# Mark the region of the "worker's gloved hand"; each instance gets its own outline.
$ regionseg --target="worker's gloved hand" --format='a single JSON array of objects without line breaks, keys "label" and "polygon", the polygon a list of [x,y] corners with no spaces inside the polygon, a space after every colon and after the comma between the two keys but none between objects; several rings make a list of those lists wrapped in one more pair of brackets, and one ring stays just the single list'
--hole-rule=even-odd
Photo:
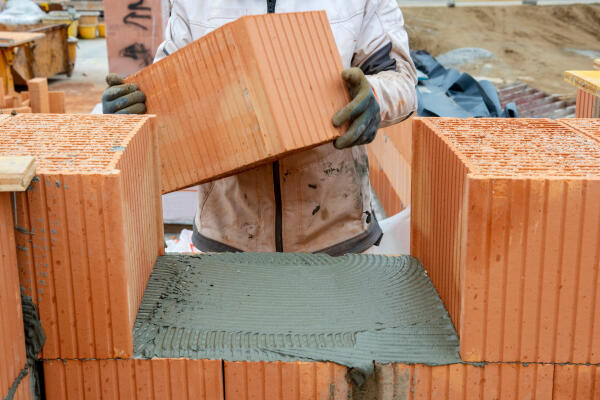
[{"label": "worker's gloved hand", "polygon": [[109,86],[104,92],[102,98],[103,114],[143,114],[147,111],[145,103],[146,99],[145,95],[138,88],[135,84],[125,84],[122,78],[115,74],[107,74],[106,81]]},{"label": "worker's gloved hand", "polygon": [[342,71],[342,77],[345,81],[352,99],[351,102],[338,112],[333,118],[333,122],[334,126],[338,127],[349,121],[351,122],[350,126],[346,133],[334,142],[335,148],[342,149],[356,145],[360,145],[369,143],[373,141],[379,128],[381,121],[379,104],[366,77],[360,68],[350,68]]}]

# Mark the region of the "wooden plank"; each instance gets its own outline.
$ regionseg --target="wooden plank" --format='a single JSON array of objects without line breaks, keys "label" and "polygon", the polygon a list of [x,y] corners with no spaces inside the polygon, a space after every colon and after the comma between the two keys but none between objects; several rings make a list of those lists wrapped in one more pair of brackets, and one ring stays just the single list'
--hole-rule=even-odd
[{"label": "wooden plank", "polygon": [[23,106],[19,107],[7,108],[0,109],[0,114],[12,114],[13,112],[18,114],[19,113],[32,113],[32,111],[31,107],[27,106]]},{"label": "wooden plank", "polygon": [[45,35],[42,33],[20,32],[16,32],[0,31],[0,47],[13,47],[17,46],[34,41],[35,40],[43,38]]},{"label": "wooden plank", "polygon": [[23,156],[0,156],[0,192],[4,192],[25,191],[28,187],[35,174],[36,162],[35,157]]}]

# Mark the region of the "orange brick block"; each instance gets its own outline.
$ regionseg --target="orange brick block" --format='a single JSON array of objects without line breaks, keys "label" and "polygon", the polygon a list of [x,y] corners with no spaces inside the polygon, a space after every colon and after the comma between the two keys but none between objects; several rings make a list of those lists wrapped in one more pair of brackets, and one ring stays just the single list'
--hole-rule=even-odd
[{"label": "orange brick block", "polygon": [[318,400],[322,399],[343,400],[350,398],[352,391],[351,387],[346,378],[347,368],[333,363],[307,362],[225,362],[224,376],[225,382],[225,397],[229,399],[250,400],[266,400],[270,399],[291,400]]},{"label": "orange brick block", "polygon": [[[13,384],[27,363],[26,354],[18,270],[17,265],[15,240],[13,228],[14,223],[11,199],[11,194],[7,192],[0,192],[0,398],[4,399]],[[29,393],[28,387],[19,391]],[[26,398],[24,394],[21,398]]]},{"label": "orange brick block", "polygon": [[573,399],[582,400],[595,400],[600,399],[600,366],[596,365],[555,365],[553,400],[569,400]]},{"label": "orange brick block", "polygon": [[162,60],[129,77],[127,81],[138,85],[146,95],[148,112],[157,115],[157,120],[162,172],[162,192],[167,193],[199,183],[230,175],[297,151],[331,141],[341,135],[343,128],[333,128],[331,117],[348,102],[349,97],[340,75],[343,68],[325,11],[251,16],[243,17],[212,32]]},{"label": "orange brick block", "polygon": [[157,142],[148,116],[60,115],[27,114],[9,118],[0,124],[0,154],[36,156],[38,162],[37,177],[27,191],[16,194],[16,228],[17,252],[21,284],[37,304],[47,340],[43,350],[43,358],[106,358],[130,356],[133,351],[132,328],[143,293],[157,256],[164,252]]},{"label": "orange brick block", "polygon": [[411,193],[412,132],[412,120],[408,120],[380,131],[373,142],[367,146],[369,156],[370,176],[372,186],[388,216],[395,215],[410,205]]},{"label": "orange brick block", "polygon": [[65,93],[62,91],[53,91],[48,93],[49,101],[49,112],[56,114],[65,114]]},{"label": "orange brick block", "polygon": [[574,119],[572,118],[570,119],[563,119],[557,120],[560,122],[585,134],[599,141],[600,141],[600,119],[586,118],[578,118]]},{"label": "orange brick block", "polygon": [[48,86],[46,78],[35,78],[27,81],[29,92],[31,108],[33,113],[50,113],[50,105],[48,93]]},{"label": "orange brick block", "polygon": [[576,106],[576,118],[600,118],[600,97],[596,96],[593,94],[579,88],[577,89]]},{"label": "orange brick block", "polygon": [[420,119],[414,124],[413,185],[411,231],[411,254],[421,260],[449,311],[460,337],[460,353],[464,361],[513,362],[545,362],[600,363],[600,284],[599,274],[600,210],[596,202],[600,195],[600,143],[581,133],[551,120],[504,119]]},{"label": "orange brick block", "polygon": [[378,373],[377,399],[384,400],[404,399],[409,400],[486,400],[490,399],[507,400],[543,400],[552,399],[554,372],[554,364],[490,364],[483,366],[460,364],[441,366],[413,365],[399,364],[395,365],[380,366]]},{"label": "orange brick block", "polygon": [[44,369],[46,396],[48,400],[85,400],[116,399],[139,400],[224,400],[223,387],[222,362],[217,360],[152,359],[152,360],[131,359],[129,360],[90,360],[86,361],[74,360],[64,361],[60,360],[44,361]]}]

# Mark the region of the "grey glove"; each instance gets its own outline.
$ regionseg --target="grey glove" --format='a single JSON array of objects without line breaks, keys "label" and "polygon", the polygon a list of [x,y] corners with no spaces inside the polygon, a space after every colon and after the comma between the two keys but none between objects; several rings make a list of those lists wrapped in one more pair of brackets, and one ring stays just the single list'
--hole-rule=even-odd
[{"label": "grey glove", "polygon": [[333,122],[334,126],[338,127],[349,121],[351,122],[350,126],[346,133],[334,142],[335,148],[342,149],[356,145],[360,145],[370,143],[374,140],[381,121],[379,104],[367,79],[363,72],[360,68],[350,68],[342,71],[342,77],[345,81],[351,97],[351,102],[338,112],[333,118]]},{"label": "grey glove", "polygon": [[143,114],[147,111],[145,103],[146,99],[145,95],[138,88],[135,84],[125,84],[122,78],[115,74],[107,74],[106,81],[109,86],[104,92],[102,98],[103,114]]}]

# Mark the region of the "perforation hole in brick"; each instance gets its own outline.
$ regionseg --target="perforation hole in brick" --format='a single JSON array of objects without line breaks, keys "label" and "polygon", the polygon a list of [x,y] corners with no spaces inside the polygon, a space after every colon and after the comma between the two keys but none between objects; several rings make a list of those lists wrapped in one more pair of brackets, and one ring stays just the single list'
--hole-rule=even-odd
[{"label": "perforation hole in brick", "polygon": [[51,173],[91,173],[106,172],[114,158],[116,153],[122,152],[133,136],[147,117],[137,116],[71,115],[56,115],[23,114],[0,121],[0,155],[35,156],[38,164],[38,172]]},{"label": "perforation hole in brick", "polygon": [[570,177],[600,177],[600,143],[584,135],[550,120],[530,119],[468,119],[464,120],[448,119],[431,119],[430,122],[439,135],[443,136],[470,165],[472,173],[495,176]]}]

